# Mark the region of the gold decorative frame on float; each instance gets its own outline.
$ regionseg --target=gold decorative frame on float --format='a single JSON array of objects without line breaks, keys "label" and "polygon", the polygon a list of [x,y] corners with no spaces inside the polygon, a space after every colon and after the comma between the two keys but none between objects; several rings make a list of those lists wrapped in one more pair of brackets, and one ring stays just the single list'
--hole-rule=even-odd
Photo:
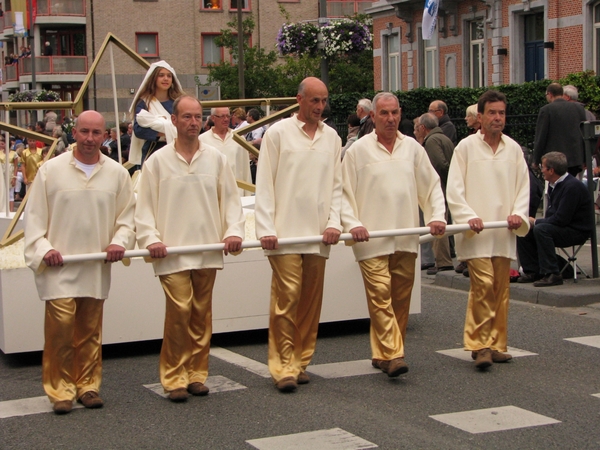
[{"label": "gold decorative frame on float", "polygon": [[[150,63],[143,58],[112,33],[108,33],[99,50],[74,100],[75,101],[46,102],[0,102],[0,111],[4,111],[6,115],[6,122],[0,121],[0,132],[5,132],[38,140],[51,146],[45,160],[49,159],[53,154],[57,144],[57,139],[9,124],[8,115],[10,111],[19,110],[74,110],[77,115],[83,111],[83,99],[92,78],[102,57],[111,43],[119,48],[146,70],[150,67]],[[234,140],[247,151],[258,157],[259,151],[244,139],[244,135],[253,130],[283,118],[298,110],[298,105],[295,97],[284,97],[282,98],[269,98],[208,101],[202,102],[203,108],[242,106],[266,106],[267,110],[273,105],[291,105],[282,110],[267,116],[243,128],[234,131]],[[27,192],[9,225],[0,242],[0,248],[10,245],[23,238],[24,234],[22,230],[12,234],[24,210],[29,193]],[[238,187],[248,191],[255,192],[254,185],[237,179]],[[126,169],[132,166],[125,163]]]}]

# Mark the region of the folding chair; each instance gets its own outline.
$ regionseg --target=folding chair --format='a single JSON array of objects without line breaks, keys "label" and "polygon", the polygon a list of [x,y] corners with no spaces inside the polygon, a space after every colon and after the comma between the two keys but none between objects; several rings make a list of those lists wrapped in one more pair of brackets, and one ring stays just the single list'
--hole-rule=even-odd
[{"label": "folding chair", "polygon": [[[578,270],[587,278],[591,278],[577,263],[577,254],[585,244],[585,243],[577,244],[571,247],[564,247],[566,248],[556,247],[567,257],[567,262],[561,270],[560,273],[561,275],[569,265],[572,265],[574,273],[574,283],[578,282],[577,281]],[[569,252],[568,250],[572,250]]]}]

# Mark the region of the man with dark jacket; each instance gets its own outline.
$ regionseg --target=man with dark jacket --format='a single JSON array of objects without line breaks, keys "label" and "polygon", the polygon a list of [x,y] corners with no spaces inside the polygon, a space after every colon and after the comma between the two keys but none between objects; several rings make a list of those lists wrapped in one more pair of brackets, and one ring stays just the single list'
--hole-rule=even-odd
[{"label": "man with dark jacket", "polygon": [[428,112],[436,116],[439,122],[439,126],[444,134],[449,138],[454,145],[458,143],[456,130],[455,126],[448,115],[448,110],[447,106],[444,101],[439,100],[435,100],[430,104]]},{"label": "man with dark jacket", "polygon": [[556,151],[566,155],[569,174],[575,176],[581,171],[584,160],[584,142],[580,130],[580,123],[586,120],[585,110],[581,104],[574,102],[567,102],[563,97],[563,87],[557,83],[552,83],[547,87],[546,94],[549,104],[542,107],[539,112],[536,126],[534,146],[534,164],[540,164],[543,155]]},{"label": "man with dark jacket", "polygon": [[[424,134],[423,145],[432,165],[440,177],[441,186],[445,197],[448,174],[450,163],[454,150],[454,145],[450,139],[446,136],[438,125],[439,123],[437,118],[434,114],[426,113],[419,117],[417,124],[415,126],[419,134]],[[439,271],[452,270],[454,269],[450,252],[450,248],[448,236],[443,237],[436,239],[432,242],[432,248],[435,258],[435,266],[428,269],[426,274],[434,275]]]},{"label": "man with dark jacket", "polygon": [[[525,237],[518,239],[517,244],[518,257],[525,274],[518,279],[519,283],[526,283],[533,282],[533,286],[540,287],[562,285],[563,281],[555,254],[555,247],[566,247],[584,243],[589,237],[594,225],[594,209],[591,198],[586,188],[582,183],[567,172],[567,157],[561,152],[550,152],[543,156],[541,168],[545,179],[549,184],[549,204],[544,218],[536,219],[530,216],[531,229]],[[540,276],[544,277],[536,281]]]}]

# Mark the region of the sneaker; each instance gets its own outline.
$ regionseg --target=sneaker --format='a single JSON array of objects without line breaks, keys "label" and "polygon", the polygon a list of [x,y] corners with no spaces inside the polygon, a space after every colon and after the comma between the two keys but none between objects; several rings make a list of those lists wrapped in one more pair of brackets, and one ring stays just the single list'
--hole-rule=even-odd
[{"label": "sneaker", "polygon": [[174,402],[184,402],[188,400],[189,395],[186,388],[178,388],[169,392],[168,399]]},{"label": "sneaker", "polygon": [[464,272],[467,268],[467,263],[463,261],[462,261],[454,268],[455,272],[460,274]]},{"label": "sneaker", "polygon": [[59,415],[63,415],[68,413],[71,412],[72,408],[72,401],[68,400],[63,400],[65,401],[59,401],[54,403],[53,406],[53,410],[55,414]]},{"label": "sneaker", "polygon": [[408,372],[408,367],[403,358],[395,358],[389,362],[389,367],[388,365],[387,373],[388,377],[392,378]]},{"label": "sneaker", "polygon": [[276,382],[275,387],[281,392],[285,393],[294,392],[297,388],[297,383],[295,378],[293,377],[286,377]]},{"label": "sneaker", "polygon": [[550,274],[545,276],[539,280],[534,282],[533,285],[535,287],[547,287],[551,286],[562,285],[563,283],[563,279],[561,275],[559,274]]},{"label": "sneaker", "polygon": [[475,367],[479,369],[484,369],[490,367],[493,363],[492,356],[492,352],[490,348],[485,348],[478,351],[475,361]]},{"label": "sneaker", "polygon": [[99,408],[103,407],[103,400],[99,396],[97,392],[92,391],[88,391],[83,394],[78,400],[79,403],[83,404],[84,407],[92,409]]},{"label": "sneaker", "polygon": [[310,382],[310,378],[309,375],[305,372],[300,372],[300,373],[297,378],[297,384],[307,384]]},{"label": "sneaker", "polygon": [[187,391],[191,394],[195,396],[204,396],[208,394],[209,392],[209,388],[202,383],[200,382],[195,382],[188,385]]},{"label": "sneaker", "polygon": [[[492,361],[495,363],[503,363],[508,361],[512,359],[513,358],[511,354],[500,352],[497,350],[492,350]],[[473,360],[477,359],[478,352],[476,351],[472,351],[471,356]]]}]

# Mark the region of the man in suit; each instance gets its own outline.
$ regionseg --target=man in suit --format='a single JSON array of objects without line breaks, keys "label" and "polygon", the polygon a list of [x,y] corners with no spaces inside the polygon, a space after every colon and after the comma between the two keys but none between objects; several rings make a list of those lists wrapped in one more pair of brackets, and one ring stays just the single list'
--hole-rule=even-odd
[{"label": "man in suit", "polygon": [[533,286],[540,287],[562,285],[563,281],[555,254],[555,247],[564,247],[581,244],[586,241],[590,235],[594,225],[594,217],[592,200],[584,184],[567,172],[567,158],[561,152],[550,152],[543,156],[541,168],[545,179],[549,184],[549,205],[544,218],[529,217],[531,227],[529,233],[525,237],[517,239],[517,248],[519,259],[525,274],[519,278],[518,282],[523,283],[533,282]]},{"label": "man in suit", "polygon": [[564,153],[567,158],[568,172],[575,177],[581,171],[584,160],[584,142],[579,128],[581,122],[586,120],[585,110],[581,104],[573,102],[567,102],[563,97],[563,87],[557,83],[551,83],[546,90],[546,96],[549,103],[540,109],[537,120],[534,145],[534,164],[539,165],[543,155],[555,151]]}]

